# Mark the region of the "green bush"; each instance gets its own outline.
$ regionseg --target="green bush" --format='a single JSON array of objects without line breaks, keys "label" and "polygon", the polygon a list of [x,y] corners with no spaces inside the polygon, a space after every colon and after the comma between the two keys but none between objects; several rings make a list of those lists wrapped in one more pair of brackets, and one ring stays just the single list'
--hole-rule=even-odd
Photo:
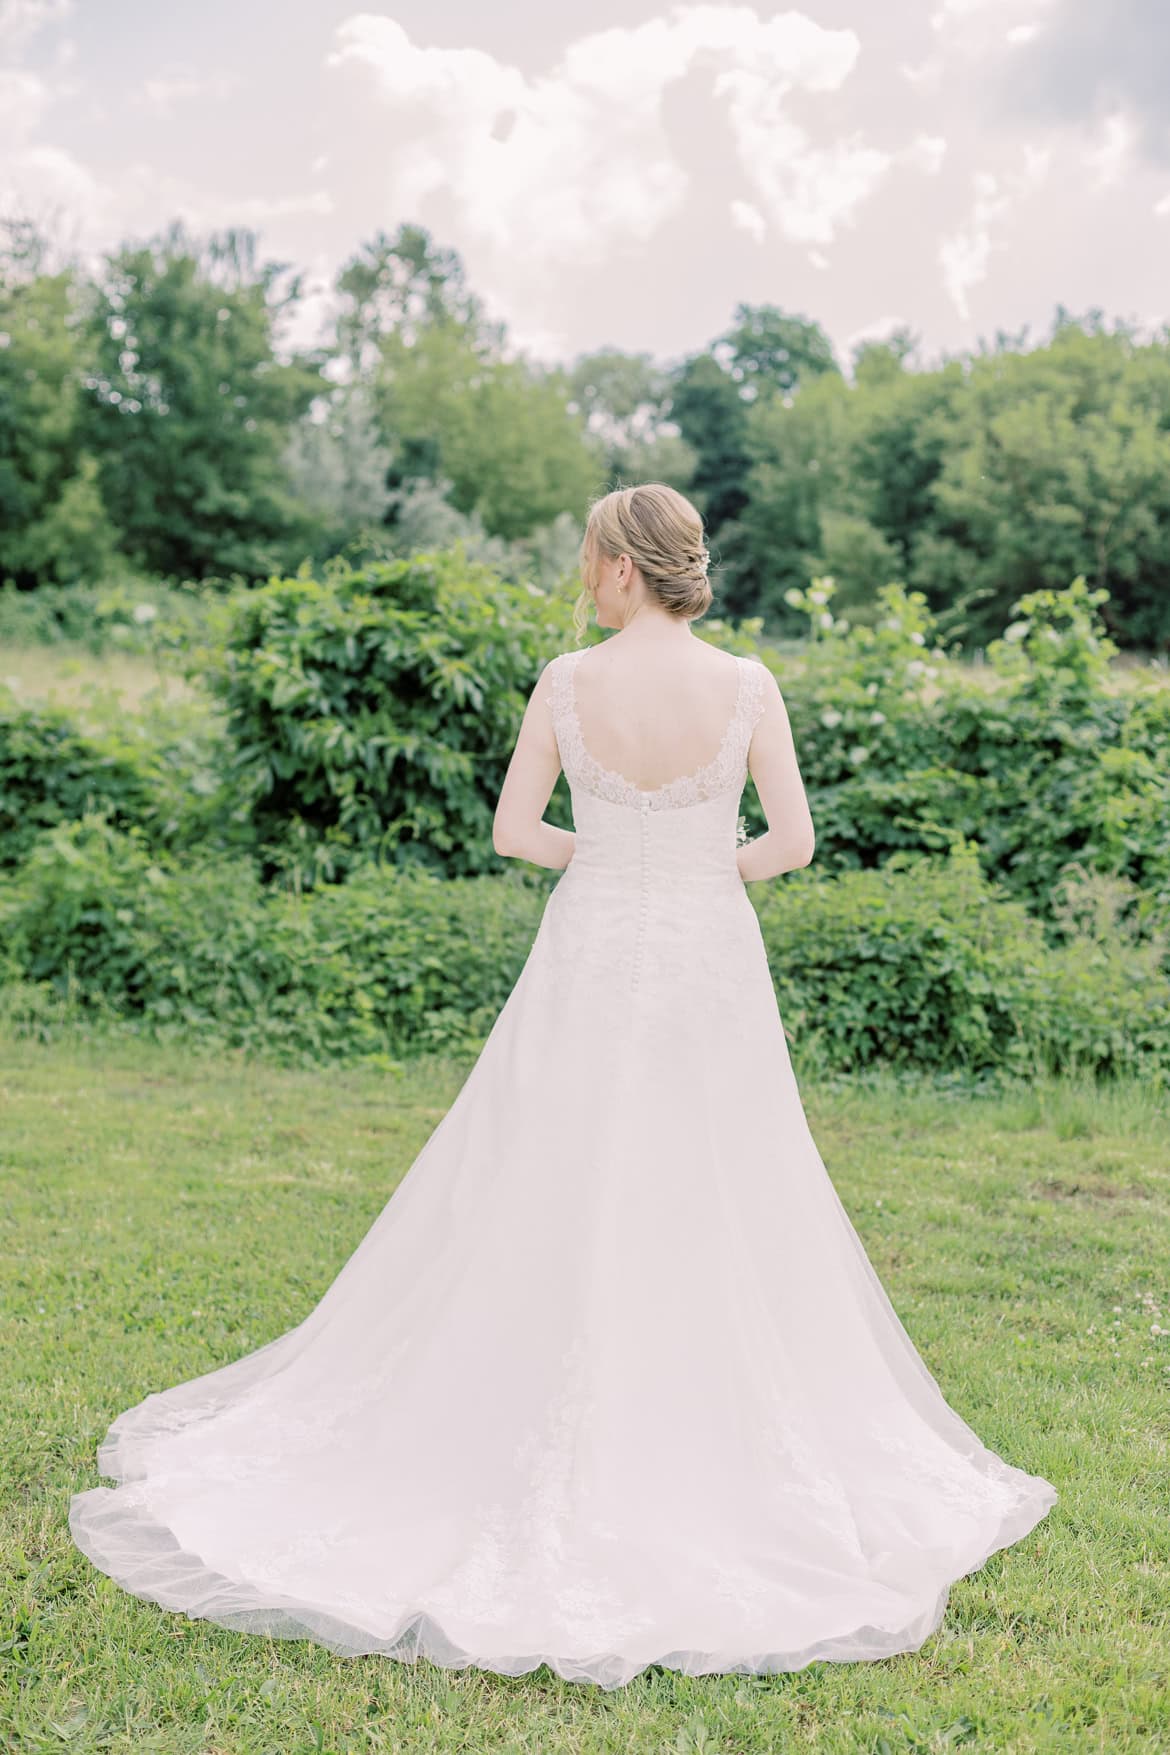
[{"label": "green bush", "polygon": [[929,644],[931,625],[922,596],[890,585],[878,593],[884,613],[875,626],[856,627],[831,613],[832,580],[789,595],[808,615],[813,638],[803,664],[778,668],[817,831],[817,867],[840,871],[878,866],[899,851],[940,851],[959,838],[976,841],[983,869],[1053,927],[1061,874],[1072,865],[1125,878],[1163,910],[1170,908],[1170,690],[1146,674],[1119,680],[1109,668],[1115,649],[1104,634],[1097,611],[1104,594],[1077,580],[1064,592],[1037,592],[1016,603],[1017,618],[989,650],[990,667],[982,678]]},{"label": "green bush", "polygon": [[1114,879],[1107,925],[1077,917],[1080,892],[1102,882],[1091,874],[1067,873],[1058,905],[1067,941],[1055,949],[1047,944],[1042,925],[1002,889],[987,882],[971,843],[957,842],[945,860],[897,852],[879,870],[843,872],[832,878],[805,867],[764,890],[758,913],[785,1022],[824,1066],[846,1070],[874,1062],[940,1070],[1088,1071],[1103,1077],[1139,1069],[1160,1078],[1170,1074],[1170,978],[1158,967],[1166,945],[1126,927],[1124,908],[1132,887]]},{"label": "green bush", "polygon": [[0,866],[15,867],[27,856],[42,831],[100,808],[106,812],[112,824],[122,828],[149,818],[156,807],[151,777],[143,771],[134,754],[116,735],[89,738],[78,731],[69,715],[55,708],[31,708],[20,705],[10,691],[0,689]]},{"label": "green bush", "polygon": [[[111,1009],[157,1033],[191,1033],[289,1060],[319,1060],[479,1049],[531,949],[551,877],[520,872],[445,880],[420,870],[354,869],[344,885],[323,885],[301,896],[263,886],[248,860],[172,860],[154,856],[141,835],[93,818],[48,833],[0,897],[0,933],[7,981],[46,986],[108,1014]],[[961,846],[944,859],[896,858],[881,870],[825,876],[803,868],[776,884],[751,886],[784,1017],[801,1055],[834,1070],[879,1063],[943,1070],[1063,1070],[1170,1077],[1170,980],[1156,967],[1161,945],[1134,939],[1121,923],[1121,880],[1090,919],[1079,886],[1065,884],[1066,944],[1054,950],[1021,905],[987,884],[971,847]]]},{"label": "green bush", "polygon": [[121,832],[97,816],[44,835],[0,902],[7,978],[49,983],[85,1004],[110,1005],[162,1032],[209,1034],[278,1057],[321,1059],[478,1046],[520,971],[535,929],[540,903],[522,874],[445,881],[423,871],[384,872],[368,865],[343,885],[323,886],[305,896],[262,886],[250,859],[200,858],[179,862],[154,855],[140,829]]},{"label": "green bush", "polygon": [[459,548],[351,571],[336,569],[324,583],[305,577],[277,580],[236,599],[232,627],[208,677],[226,709],[233,783],[247,800],[258,838],[269,849],[271,872],[284,866],[304,884],[337,877],[370,858],[397,867],[420,866],[451,877],[499,869],[491,841],[491,822],[528,693],[546,660],[571,642],[567,607],[530,585],[508,583],[466,558]]},{"label": "green bush", "polygon": [[246,814],[239,811],[223,774],[223,732],[200,703],[145,704],[133,718],[107,705],[97,713],[98,725],[82,731],[70,712],[52,706],[28,706],[0,686],[0,868],[15,868],[28,857],[40,834],[60,824],[74,822],[89,814],[101,814],[113,828],[140,827],[152,846],[174,850],[200,845],[208,852],[246,847],[251,836]]}]

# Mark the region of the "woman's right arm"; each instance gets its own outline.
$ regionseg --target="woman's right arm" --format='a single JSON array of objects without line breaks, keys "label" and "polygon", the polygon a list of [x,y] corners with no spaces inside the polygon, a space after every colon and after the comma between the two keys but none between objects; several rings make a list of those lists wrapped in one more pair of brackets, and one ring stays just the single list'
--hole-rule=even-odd
[{"label": "woman's right arm", "polygon": [[767,832],[737,849],[737,864],[745,882],[773,877],[810,863],[815,849],[815,831],[799,767],[787,710],[776,679],[769,669],[764,687],[765,708],[754,729],[747,762],[768,824]]}]

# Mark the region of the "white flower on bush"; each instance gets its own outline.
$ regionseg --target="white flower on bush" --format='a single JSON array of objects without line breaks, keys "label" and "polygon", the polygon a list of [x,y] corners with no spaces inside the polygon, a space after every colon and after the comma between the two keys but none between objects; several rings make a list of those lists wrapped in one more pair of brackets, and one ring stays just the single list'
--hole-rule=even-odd
[{"label": "white flower on bush", "polygon": [[784,601],[792,607],[797,608],[801,607],[804,602],[804,593],[797,588],[793,587],[785,591],[784,596]]},{"label": "white flower on bush", "polygon": [[831,612],[826,610],[821,612],[817,619],[820,627],[827,629],[831,629],[834,624],[834,618]]},{"label": "white flower on bush", "polygon": [[848,759],[852,765],[858,766],[868,759],[870,752],[868,748],[860,745],[856,745],[851,748],[848,753]]},{"label": "white flower on bush", "polygon": [[906,672],[909,677],[917,677],[923,674],[926,670],[926,666],[922,660],[915,659],[908,662],[906,666]]},{"label": "white flower on bush", "polygon": [[875,681],[871,681],[866,686],[866,694],[872,698],[877,695],[879,691],[879,684]]},{"label": "white flower on bush", "polygon": [[922,647],[925,643],[925,636],[921,631],[915,630],[910,635],[911,642]]},{"label": "white flower on bush", "polygon": [[820,715],[821,722],[826,728],[833,729],[842,722],[842,715],[837,709],[827,708]]},{"label": "white flower on bush", "polygon": [[147,624],[156,619],[158,612],[156,606],[148,602],[141,602],[134,607],[133,614],[133,620],[140,625]]},{"label": "white flower on bush", "polygon": [[1023,640],[1026,636],[1030,629],[1030,621],[1022,620],[1010,624],[1004,631],[1003,638],[1006,642],[1015,643]]},{"label": "white flower on bush", "polygon": [[870,715],[870,723],[876,725],[884,724],[886,716],[879,710],[874,710]]}]

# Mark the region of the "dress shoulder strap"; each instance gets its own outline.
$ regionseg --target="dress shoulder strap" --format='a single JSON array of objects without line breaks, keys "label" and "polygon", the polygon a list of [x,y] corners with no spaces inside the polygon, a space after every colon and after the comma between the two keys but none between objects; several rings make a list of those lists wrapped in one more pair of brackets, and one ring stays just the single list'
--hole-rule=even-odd
[{"label": "dress shoulder strap", "polygon": [[741,676],[734,722],[735,732],[734,742],[745,761],[755,726],[765,710],[765,686],[768,673],[765,664],[755,656],[737,655]]}]

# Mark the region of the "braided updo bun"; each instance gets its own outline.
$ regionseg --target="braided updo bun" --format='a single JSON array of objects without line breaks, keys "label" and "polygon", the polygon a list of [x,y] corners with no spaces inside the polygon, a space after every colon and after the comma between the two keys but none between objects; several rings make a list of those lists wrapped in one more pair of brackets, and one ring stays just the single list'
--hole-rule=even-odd
[{"label": "braided updo bun", "polygon": [[597,499],[590,508],[580,555],[582,577],[588,591],[592,589],[593,559],[599,552],[612,559],[624,553],[635,563],[649,591],[669,613],[691,621],[705,614],[714,596],[708,580],[709,555],[704,538],[702,519],[693,504],[674,488],[659,482],[614,490]]}]

